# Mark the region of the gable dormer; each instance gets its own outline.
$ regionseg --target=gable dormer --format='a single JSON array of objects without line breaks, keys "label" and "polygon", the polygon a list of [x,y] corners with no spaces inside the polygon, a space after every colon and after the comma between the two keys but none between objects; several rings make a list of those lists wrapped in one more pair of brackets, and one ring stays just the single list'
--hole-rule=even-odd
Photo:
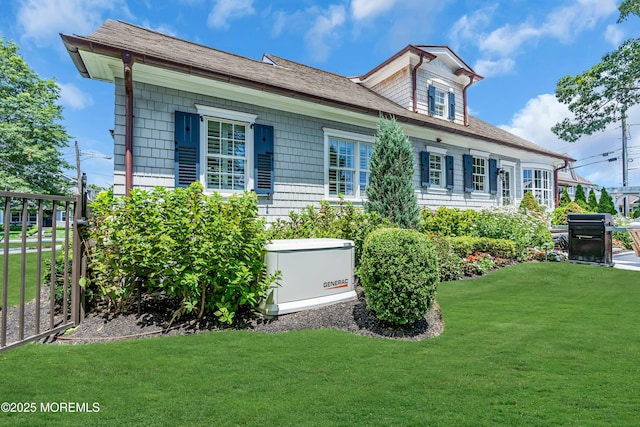
[{"label": "gable dormer", "polygon": [[366,74],[351,80],[372,90],[411,111],[462,124],[467,125],[467,104],[466,91],[469,86],[483,78],[477,74],[447,46],[409,45],[408,46]]}]

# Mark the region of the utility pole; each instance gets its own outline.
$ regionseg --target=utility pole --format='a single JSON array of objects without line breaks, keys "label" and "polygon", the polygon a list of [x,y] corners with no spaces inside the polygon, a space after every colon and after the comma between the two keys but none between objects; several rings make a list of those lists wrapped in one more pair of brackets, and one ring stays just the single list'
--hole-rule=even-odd
[{"label": "utility pole", "polygon": [[78,194],[82,194],[81,191],[81,178],[80,157],[80,152],[77,140],[76,139],[75,144],[76,161],[77,175],[77,182]]},{"label": "utility pole", "polygon": [[626,218],[628,215],[628,208],[627,197],[626,192],[628,184],[628,161],[627,138],[626,113],[626,109],[622,109],[622,154],[623,170],[622,168],[623,176],[623,212]]}]

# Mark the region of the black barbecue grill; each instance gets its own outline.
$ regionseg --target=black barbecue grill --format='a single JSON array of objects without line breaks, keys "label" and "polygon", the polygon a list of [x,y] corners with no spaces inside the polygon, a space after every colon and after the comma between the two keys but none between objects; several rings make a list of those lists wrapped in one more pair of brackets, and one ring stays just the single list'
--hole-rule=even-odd
[{"label": "black barbecue grill", "polygon": [[614,225],[612,218],[610,214],[569,214],[567,218],[568,222],[568,258],[571,262],[595,264],[609,266],[613,266],[612,251],[612,232]]}]

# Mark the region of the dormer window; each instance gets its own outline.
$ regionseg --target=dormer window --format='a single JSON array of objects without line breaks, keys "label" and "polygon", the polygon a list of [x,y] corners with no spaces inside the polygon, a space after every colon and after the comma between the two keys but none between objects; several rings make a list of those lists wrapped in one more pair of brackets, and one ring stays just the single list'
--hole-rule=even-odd
[{"label": "dormer window", "polygon": [[448,91],[431,84],[428,87],[428,111],[430,115],[450,120],[455,120],[455,95],[453,91]]}]

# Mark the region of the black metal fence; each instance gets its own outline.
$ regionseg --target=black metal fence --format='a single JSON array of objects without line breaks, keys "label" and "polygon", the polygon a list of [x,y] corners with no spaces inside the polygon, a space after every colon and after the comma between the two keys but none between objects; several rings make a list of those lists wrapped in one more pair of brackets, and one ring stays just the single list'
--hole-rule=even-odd
[{"label": "black metal fence", "polygon": [[[58,196],[18,193],[0,191],[0,200],[2,204],[4,223],[1,249],[2,261],[0,329],[0,351],[43,338],[79,324],[84,315],[80,279],[84,269],[83,250],[78,226],[82,223],[85,197],[81,195],[71,196]],[[19,235],[12,238],[10,223],[12,216],[22,219],[18,227]],[[28,221],[36,215],[37,225],[29,225]],[[35,299],[27,301],[27,296],[35,292]],[[50,228],[50,236],[44,233]]]}]

